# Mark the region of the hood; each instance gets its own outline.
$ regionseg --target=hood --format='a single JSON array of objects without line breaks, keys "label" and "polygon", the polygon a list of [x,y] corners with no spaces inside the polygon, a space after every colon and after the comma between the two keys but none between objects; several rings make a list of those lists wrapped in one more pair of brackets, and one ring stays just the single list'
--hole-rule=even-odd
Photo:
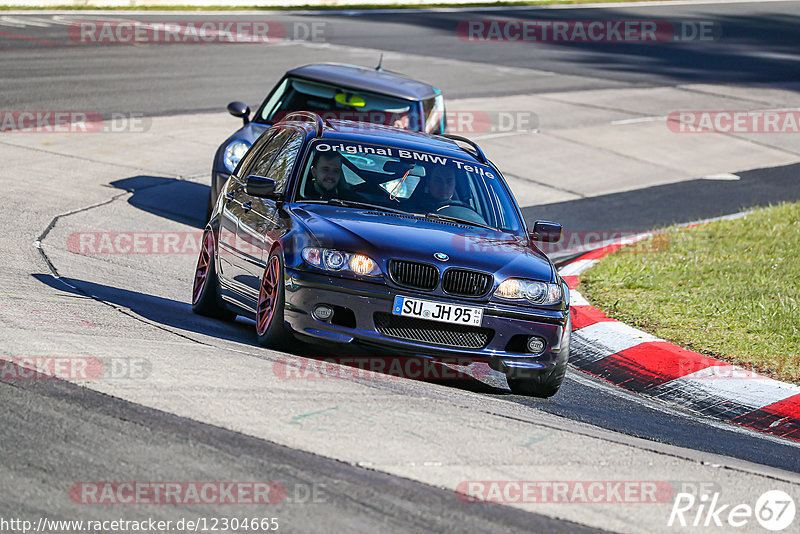
[{"label": "hood", "polygon": [[[410,216],[405,217],[383,212],[318,204],[300,203],[292,206],[291,210],[308,229],[320,246],[352,252],[362,252],[376,260],[386,273],[388,259],[404,259],[438,265],[441,270],[451,267],[462,267],[496,274],[498,278],[521,277],[550,282],[554,277],[553,269],[545,254],[529,246],[524,238],[514,234]],[[436,253],[448,255],[448,260],[443,261],[434,257]]]}]

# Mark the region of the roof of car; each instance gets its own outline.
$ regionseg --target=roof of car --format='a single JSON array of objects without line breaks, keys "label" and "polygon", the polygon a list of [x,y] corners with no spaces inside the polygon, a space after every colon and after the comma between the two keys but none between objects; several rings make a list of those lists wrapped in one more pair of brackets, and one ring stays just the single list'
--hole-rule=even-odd
[{"label": "roof of car", "polygon": [[415,80],[398,73],[352,65],[331,63],[322,63],[303,66],[288,71],[287,75],[331,84],[343,87],[374,92],[409,100],[424,100],[435,96],[441,92],[430,84]]}]

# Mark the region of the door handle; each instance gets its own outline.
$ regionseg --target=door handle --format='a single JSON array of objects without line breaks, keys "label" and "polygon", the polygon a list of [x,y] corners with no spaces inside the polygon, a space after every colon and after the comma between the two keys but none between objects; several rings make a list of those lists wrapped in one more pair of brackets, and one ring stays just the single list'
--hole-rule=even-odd
[{"label": "door handle", "polygon": [[248,211],[252,209],[252,205],[250,202],[246,202],[242,204],[245,211]]}]

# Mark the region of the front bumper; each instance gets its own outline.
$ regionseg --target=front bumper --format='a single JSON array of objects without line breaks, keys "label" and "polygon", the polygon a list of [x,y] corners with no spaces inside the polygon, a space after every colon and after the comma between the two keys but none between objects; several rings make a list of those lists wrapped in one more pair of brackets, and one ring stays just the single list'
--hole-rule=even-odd
[{"label": "front bumper", "polygon": [[[532,310],[506,305],[480,303],[455,298],[443,299],[410,290],[396,289],[385,285],[286,268],[284,320],[288,329],[297,336],[339,344],[353,344],[407,354],[467,358],[477,361],[484,361],[497,370],[523,369],[534,373],[547,371],[553,368],[558,360],[569,356],[569,311]],[[376,314],[391,315],[395,295],[483,307],[484,312],[481,330],[490,331],[489,340],[481,347],[456,347],[399,337],[380,332],[376,326]],[[533,334],[546,340],[546,349],[540,354],[525,353],[524,345],[520,345],[520,339]],[[333,320],[321,321],[313,316],[312,311],[318,304],[327,304],[336,310]],[[336,320],[339,310],[350,310],[343,313],[346,321]],[[434,323],[445,329],[449,328],[447,323]]]}]

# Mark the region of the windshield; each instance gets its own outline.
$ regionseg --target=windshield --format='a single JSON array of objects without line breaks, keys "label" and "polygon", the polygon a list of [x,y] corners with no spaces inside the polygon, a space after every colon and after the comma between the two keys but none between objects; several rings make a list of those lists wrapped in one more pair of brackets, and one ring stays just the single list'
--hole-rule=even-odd
[{"label": "windshield", "polygon": [[315,141],[295,190],[295,201],[328,202],[356,207],[370,207],[460,222],[513,232],[521,231],[522,227],[514,204],[496,171],[486,166],[447,156],[386,146],[338,142]]},{"label": "windshield", "polygon": [[290,112],[302,110],[315,112],[325,119],[338,119],[365,122],[416,130],[421,130],[425,123],[420,119],[417,101],[411,101],[370,92],[341,88],[332,85],[293,78],[286,78],[266,103],[261,111],[260,118],[262,122],[273,123],[278,122]]}]

